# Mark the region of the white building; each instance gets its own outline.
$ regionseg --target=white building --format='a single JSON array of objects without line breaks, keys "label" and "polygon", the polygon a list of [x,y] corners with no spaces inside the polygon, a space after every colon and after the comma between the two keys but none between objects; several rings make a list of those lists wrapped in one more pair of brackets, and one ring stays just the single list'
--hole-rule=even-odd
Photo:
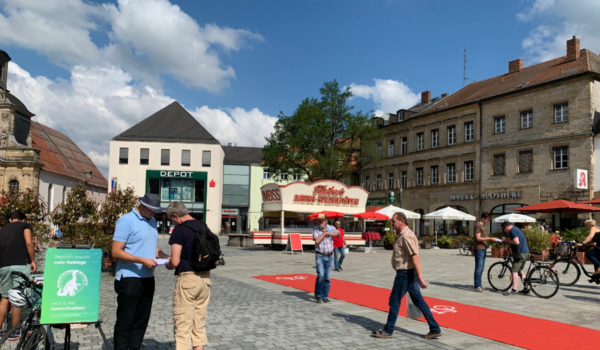
[{"label": "white building", "polygon": [[[192,216],[206,223],[213,233],[220,233],[223,186],[223,165],[225,154],[219,142],[192,116],[178,102],[174,102],[117,136],[110,142],[109,185],[111,189],[118,186],[122,188],[133,187],[137,196],[143,196],[146,192],[159,194],[161,198],[161,205],[164,211],[171,201],[180,201],[184,203]],[[166,215],[158,215],[157,219],[162,225],[163,233],[168,225]]]}]

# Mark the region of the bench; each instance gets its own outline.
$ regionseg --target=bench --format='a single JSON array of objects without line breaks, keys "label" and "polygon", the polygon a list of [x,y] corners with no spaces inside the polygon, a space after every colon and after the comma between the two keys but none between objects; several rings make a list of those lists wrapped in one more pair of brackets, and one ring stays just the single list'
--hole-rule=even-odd
[{"label": "bench", "polygon": [[250,239],[248,234],[230,234],[229,233],[228,238],[229,236],[227,246],[234,247],[252,247],[252,246],[249,241],[249,239]]}]

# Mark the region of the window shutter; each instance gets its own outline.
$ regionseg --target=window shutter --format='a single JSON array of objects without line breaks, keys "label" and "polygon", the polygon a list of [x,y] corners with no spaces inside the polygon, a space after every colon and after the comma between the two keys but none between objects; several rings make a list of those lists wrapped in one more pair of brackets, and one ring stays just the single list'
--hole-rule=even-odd
[{"label": "window shutter", "polygon": [[127,159],[128,157],[128,148],[120,148],[120,155],[119,157],[123,159]]},{"label": "window shutter", "polygon": [[533,155],[532,151],[522,151],[520,153],[519,166],[519,170],[521,173],[525,173],[532,172]]},{"label": "window shutter", "polygon": [[166,149],[162,149],[161,152],[161,165],[169,165],[170,163],[170,150]]},{"label": "window shutter", "polygon": [[203,151],[202,156],[202,165],[205,166],[210,166],[211,164],[211,151]]},{"label": "window shutter", "polygon": [[149,159],[149,149],[142,148],[141,151],[141,159]]},{"label": "window shutter", "polygon": [[503,155],[495,155],[494,158],[494,174],[497,175],[504,175],[505,173],[505,155],[501,154]]},{"label": "window shutter", "polygon": [[189,150],[182,150],[182,165],[190,165],[190,155],[191,151]]}]

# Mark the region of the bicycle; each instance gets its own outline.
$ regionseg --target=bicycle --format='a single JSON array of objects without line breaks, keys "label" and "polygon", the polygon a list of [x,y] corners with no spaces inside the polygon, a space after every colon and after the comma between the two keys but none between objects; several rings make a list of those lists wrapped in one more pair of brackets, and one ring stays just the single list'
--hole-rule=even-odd
[{"label": "bicycle", "polygon": [[[550,265],[559,276],[560,278],[561,285],[567,286],[571,286],[577,283],[581,275],[581,270],[587,277],[592,278],[595,271],[589,272],[585,269],[584,265],[577,254],[578,247],[577,242],[573,241],[558,242],[560,243],[557,247],[557,257]],[[596,281],[597,284],[600,284],[600,281]],[[595,282],[590,279],[590,283]]]},{"label": "bicycle", "polygon": [[474,246],[474,241],[472,238],[465,241],[461,241],[459,244],[459,253],[466,256],[470,253],[472,254],[473,244]]},{"label": "bicycle", "polygon": [[22,322],[8,330],[0,340],[0,348],[3,348],[8,339],[15,331],[21,331],[21,337],[19,338],[15,348],[17,350],[27,350],[46,349],[49,344],[46,330],[39,322],[41,311],[42,284],[38,284],[27,278],[25,274],[14,270],[11,275],[20,277],[23,281],[18,283],[20,287],[26,292],[26,300],[28,305],[32,310]]},{"label": "bicycle", "polygon": [[[520,275],[522,283],[532,291],[538,297],[547,299],[553,297],[559,291],[559,275],[547,264],[541,263],[536,261],[534,255],[541,255],[541,252],[532,252],[530,255],[530,264],[526,274],[524,274],[525,278]],[[511,269],[514,259],[511,253],[508,256],[504,257],[504,261],[497,262],[491,265],[488,271],[488,281],[494,290],[501,292],[505,292],[512,287],[512,273]]]}]

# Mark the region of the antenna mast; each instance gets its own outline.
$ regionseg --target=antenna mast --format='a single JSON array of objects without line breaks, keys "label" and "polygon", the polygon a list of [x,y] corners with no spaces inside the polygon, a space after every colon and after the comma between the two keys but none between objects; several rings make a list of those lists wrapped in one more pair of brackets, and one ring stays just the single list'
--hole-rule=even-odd
[{"label": "antenna mast", "polygon": [[463,87],[465,86],[466,82],[468,79],[466,76],[466,64],[467,60],[466,53],[466,49],[463,49]]}]

